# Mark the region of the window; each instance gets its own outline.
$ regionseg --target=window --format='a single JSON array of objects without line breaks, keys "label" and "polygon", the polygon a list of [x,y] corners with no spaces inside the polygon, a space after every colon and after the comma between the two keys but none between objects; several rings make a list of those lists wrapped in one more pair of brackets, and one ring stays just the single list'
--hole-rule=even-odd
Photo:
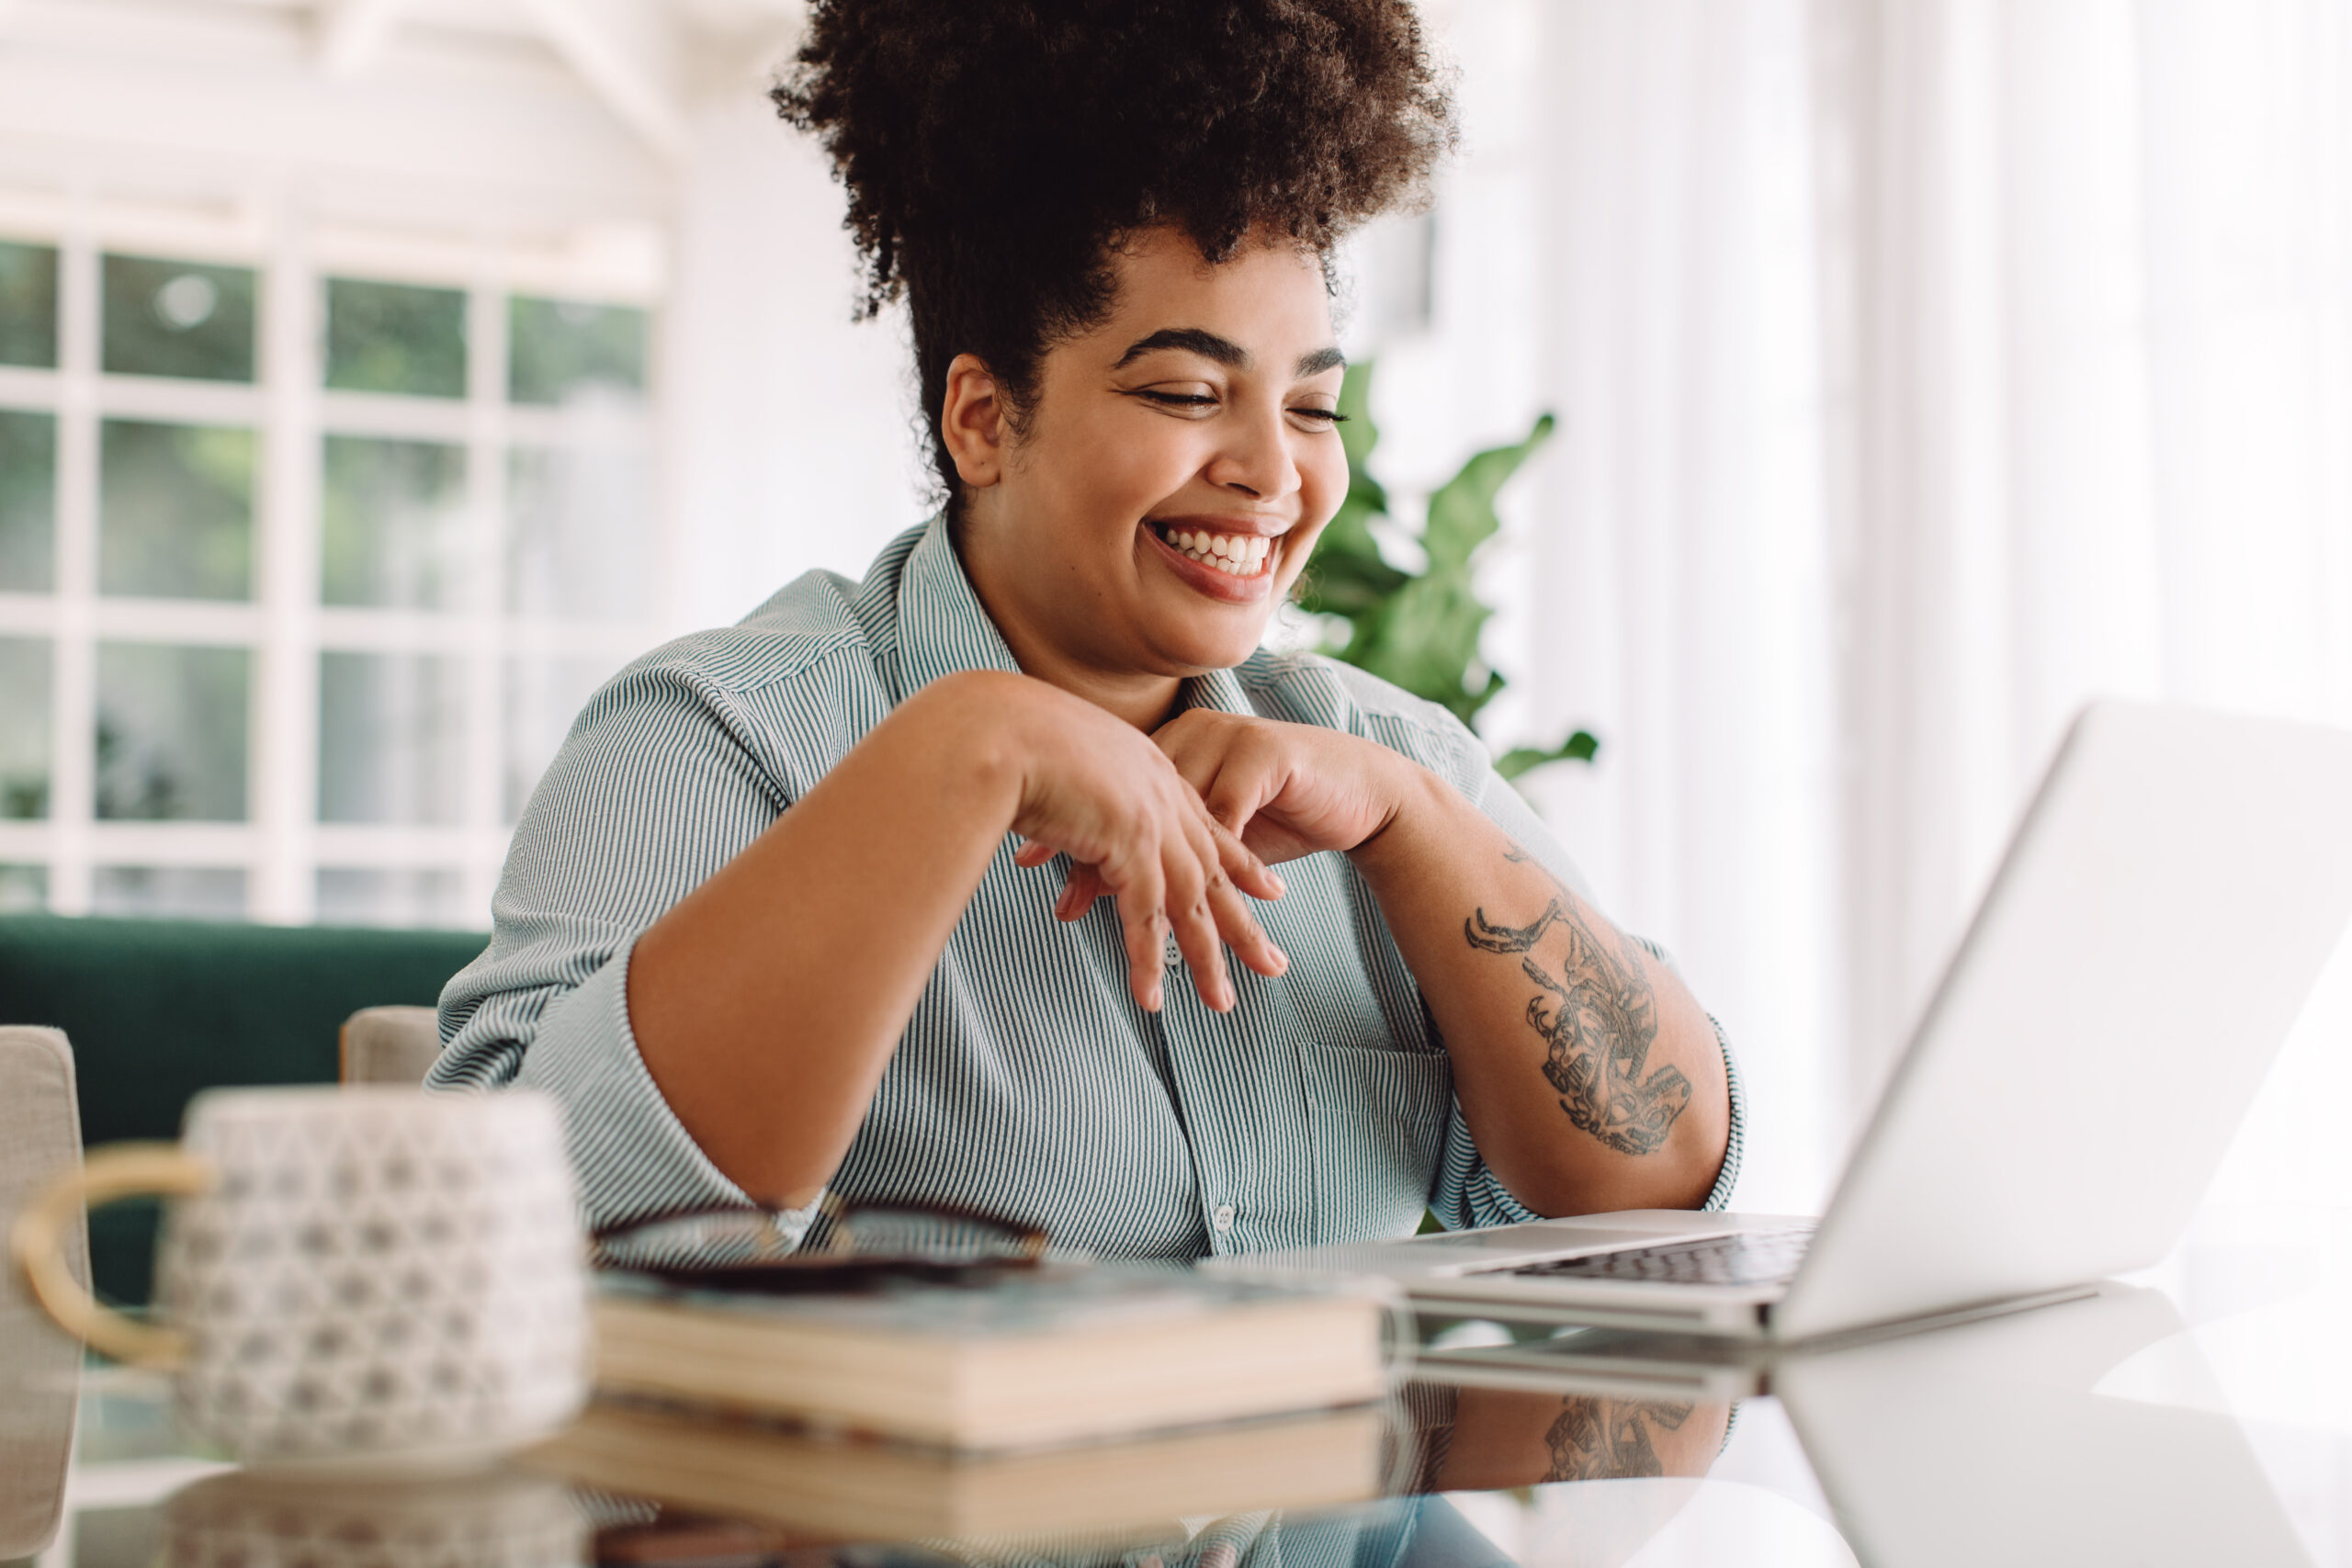
[{"label": "window", "polygon": [[601,681],[655,639],[661,550],[649,396],[653,321],[642,299],[493,281],[512,259],[471,251],[437,276],[413,256],[287,233],[210,246],[102,231],[0,234],[0,909],[481,926],[515,816],[580,705]]}]

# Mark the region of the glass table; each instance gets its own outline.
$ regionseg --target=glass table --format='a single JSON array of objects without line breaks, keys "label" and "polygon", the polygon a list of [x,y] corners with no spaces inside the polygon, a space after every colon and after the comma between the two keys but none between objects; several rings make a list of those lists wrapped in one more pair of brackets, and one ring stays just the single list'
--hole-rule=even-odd
[{"label": "glass table", "polygon": [[[85,1371],[62,1524],[40,1568],[461,1568],[688,1564],[700,1568],[892,1568],[967,1562],[1121,1568],[1659,1568],[1670,1564],[2352,1563],[2352,1217],[2327,1211],[2205,1215],[2194,1238],[2161,1268],[2080,1300],[1947,1328],[1768,1357],[1619,1335],[1423,1320],[1424,1360],[1372,1423],[1300,1423],[1272,1445],[1237,1427],[1250,1462],[1150,1444],[1096,1451],[1080,1467],[931,1480],[848,1476],[837,1491],[868,1487],[859,1513],[814,1525],[786,1484],[720,1509],[662,1500],[701,1463],[689,1441],[644,1448],[641,1472],[578,1466],[557,1446],[485,1471],[426,1481],[276,1482],[181,1452],[172,1433],[160,1381],[113,1368]],[[1188,1500],[1113,1525],[1120,1496]],[[986,1517],[992,1528],[960,1535],[937,1524],[950,1517]],[[976,1496],[998,1506],[958,1517]]]}]

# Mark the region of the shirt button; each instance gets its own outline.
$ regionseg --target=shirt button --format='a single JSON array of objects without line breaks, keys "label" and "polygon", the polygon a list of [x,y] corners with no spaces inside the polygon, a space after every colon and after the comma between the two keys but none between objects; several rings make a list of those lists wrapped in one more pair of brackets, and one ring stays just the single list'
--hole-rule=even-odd
[{"label": "shirt button", "polygon": [[1219,1234],[1229,1233],[1233,1227],[1236,1212],[1231,1204],[1221,1204],[1214,1212],[1212,1216],[1214,1228]]},{"label": "shirt button", "polygon": [[1177,941],[1171,931],[1167,935],[1163,951],[1166,964],[1171,967],[1182,964],[1182,952]]}]

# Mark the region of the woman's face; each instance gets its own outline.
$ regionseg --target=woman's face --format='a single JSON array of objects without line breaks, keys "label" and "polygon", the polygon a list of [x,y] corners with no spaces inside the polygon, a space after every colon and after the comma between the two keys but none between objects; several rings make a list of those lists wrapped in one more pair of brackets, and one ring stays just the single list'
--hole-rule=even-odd
[{"label": "woman's face", "polygon": [[[1040,661],[1101,678],[1182,676],[1239,663],[1250,655],[1347,490],[1347,463],[1333,417],[1342,376],[1319,262],[1286,245],[1254,245],[1214,266],[1181,231],[1148,231],[1115,258],[1116,301],[1104,321],[1047,351],[1024,434],[1000,425],[997,446],[970,465],[953,428],[949,439],[970,489],[962,540],[967,570],[1016,655],[1035,673]],[[959,400],[952,369],[947,414],[955,426]]]}]

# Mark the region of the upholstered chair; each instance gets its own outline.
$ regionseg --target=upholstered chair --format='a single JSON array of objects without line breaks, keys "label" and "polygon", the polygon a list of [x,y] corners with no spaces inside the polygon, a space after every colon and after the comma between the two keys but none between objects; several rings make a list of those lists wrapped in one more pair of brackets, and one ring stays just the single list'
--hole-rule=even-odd
[{"label": "upholstered chair", "polygon": [[420,1006],[379,1006],[357,1010],[343,1024],[340,1034],[340,1081],[346,1084],[391,1084],[420,1085],[441,1050],[435,1009]]},{"label": "upholstered chair", "polygon": [[[82,1347],[56,1327],[35,1301],[12,1259],[0,1258],[0,1562],[34,1556],[49,1544],[57,1529],[74,1433]],[[79,1168],[81,1145],[73,1055],[63,1032],[49,1028],[0,1026],[0,1233],[5,1233],[28,1201],[61,1173]],[[76,1224],[68,1240],[68,1262],[77,1280],[88,1285],[86,1226]]]}]

